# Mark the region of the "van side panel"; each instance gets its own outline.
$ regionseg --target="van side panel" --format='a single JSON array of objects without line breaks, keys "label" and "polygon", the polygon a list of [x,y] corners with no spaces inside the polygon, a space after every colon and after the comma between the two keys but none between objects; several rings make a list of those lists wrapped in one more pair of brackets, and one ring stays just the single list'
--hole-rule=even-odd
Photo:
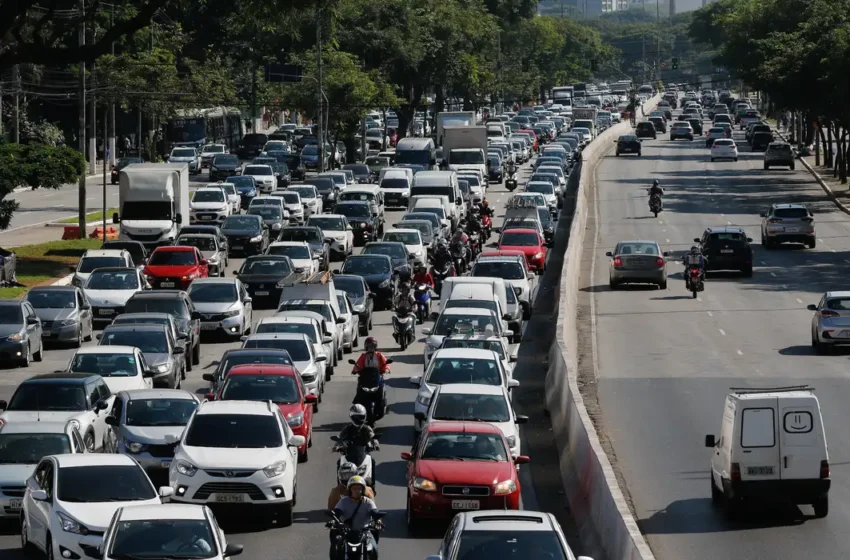
[{"label": "van side panel", "polygon": [[775,396],[756,399],[747,399],[739,402],[737,423],[740,427],[737,435],[737,440],[733,444],[732,463],[739,463],[741,472],[741,480],[746,482],[755,481],[778,480],[780,476],[779,462],[778,415],[778,400]]},{"label": "van side panel", "polygon": [[827,459],[826,449],[820,412],[815,399],[811,397],[800,398],[782,398],[779,423],[781,444],[781,476],[782,480],[799,479],[820,479],[820,462]]}]

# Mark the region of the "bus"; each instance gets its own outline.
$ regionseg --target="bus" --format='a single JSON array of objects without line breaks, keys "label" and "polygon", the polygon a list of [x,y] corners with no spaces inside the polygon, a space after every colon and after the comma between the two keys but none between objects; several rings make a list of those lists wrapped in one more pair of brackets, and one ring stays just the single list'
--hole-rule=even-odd
[{"label": "bus", "polygon": [[169,150],[176,145],[190,145],[200,149],[203,145],[212,143],[223,144],[233,153],[237,150],[244,135],[243,121],[240,111],[234,108],[216,107],[215,108],[178,110],[176,116],[168,120],[166,127],[167,140],[169,144]]},{"label": "bus", "polygon": [[574,90],[573,86],[562,86],[558,87],[553,87],[551,97],[554,104],[559,104],[563,106],[568,107],[572,105],[572,99],[574,94]]}]

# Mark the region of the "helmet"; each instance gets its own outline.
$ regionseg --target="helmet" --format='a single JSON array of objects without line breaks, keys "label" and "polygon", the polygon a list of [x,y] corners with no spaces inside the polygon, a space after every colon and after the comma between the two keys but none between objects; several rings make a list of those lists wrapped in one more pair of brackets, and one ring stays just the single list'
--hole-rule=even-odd
[{"label": "helmet", "polygon": [[654,180],[653,183],[653,187],[655,187],[659,186],[659,182],[658,180]]},{"label": "helmet", "polygon": [[416,268],[418,272],[425,272],[426,270],[426,268],[424,264],[423,263],[419,263]]},{"label": "helmet", "polygon": [[338,478],[341,483],[346,483],[353,477],[357,474],[357,467],[352,463],[345,463],[341,464],[338,470]]},{"label": "helmet", "polygon": [[459,228],[455,230],[455,235],[459,236],[462,235],[463,235],[463,229]]},{"label": "helmet", "polygon": [[366,486],[366,482],[364,478],[358,475],[355,475],[348,480],[347,487],[349,489],[355,485],[360,485],[363,491],[365,492]]},{"label": "helmet", "polygon": [[373,351],[377,350],[378,345],[377,341],[375,337],[370,336],[366,339],[364,343],[364,347],[366,351]]},{"label": "helmet", "polygon": [[349,413],[350,418],[353,423],[358,426],[362,426],[366,420],[367,414],[366,410],[364,406],[360,404],[356,404],[351,406]]},{"label": "helmet", "polygon": [[693,253],[698,253],[699,251],[699,247],[695,245],[693,246],[692,246],[690,250],[692,254]]}]

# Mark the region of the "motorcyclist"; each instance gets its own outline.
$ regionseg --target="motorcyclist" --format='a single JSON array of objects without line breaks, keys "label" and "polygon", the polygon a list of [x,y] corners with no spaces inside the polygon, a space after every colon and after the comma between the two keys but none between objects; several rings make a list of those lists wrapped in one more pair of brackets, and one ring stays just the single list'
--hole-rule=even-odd
[{"label": "motorcyclist", "polygon": [[359,476],[354,476],[348,481],[347,486],[348,491],[347,495],[340,499],[333,509],[339,519],[353,530],[363,531],[370,529],[367,533],[367,538],[372,546],[373,553],[371,558],[377,558],[378,553],[376,532],[382,528],[381,520],[377,522],[375,529],[371,529],[372,513],[378,511],[377,506],[373,500],[365,495],[367,485],[365,480]]},{"label": "motorcyclist", "polygon": [[[365,350],[358,359],[352,371],[353,375],[358,375],[363,369],[368,367],[377,368],[382,375],[390,374],[390,368],[386,357],[381,352],[377,351],[378,344],[376,338],[369,336],[363,345]],[[364,410],[364,421],[365,419],[365,408]]]},{"label": "motorcyclist", "polygon": [[353,404],[349,410],[349,415],[351,423],[345,426],[338,435],[339,445],[348,446],[362,446],[366,447],[370,446],[375,449],[378,449],[378,442],[376,438],[374,430],[366,422],[367,413],[364,406],[360,404]]},{"label": "motorcyclist", "polygon": [[396,309],[407,308],[414,308],[416,302],[411,290],[410,284],[406,283],[399,287],[399,292],[394,301],[394,306]]},{"label": "motorcyclist", "polygon": [[447,241],[443,239],[439,243],[435,250],[433,257],[433,265],[435,270],[443,270],[447,264],[453,264],[452,257]]},{"label": "motorcyclist", "polygon": [[[353,477],[357,475],[357,467],[352,463],[345,462],[338,468],[338,484],[331,489],[328,499],[328,509],[332,510],[336,505],[346,494],[348,481]],[[365,493],[366,497],[374,499],[374,491],[367,485]]]},{"label": "motorcyclist", "polygon": [[483,199],[481,203],[479,203],[478,207],[479,213],[483,216],[487,216],[492,219],[494,213],[492,208],[490,208],[489,203],[486,199]]},{"label": "motorcyclist", "polygon": [[698,268],[700,273],[700,280],[704,280],[705,274],[705,256],[702,254],[699,246],[695,245],[691,247],[690,252],[683,257],[683,263],[685,267],[685,274],[684,274],[686,285],[688,284],[688,271],[694,268]]},{"label": "motorcyclist", "polygon": [[416,271],[413,277],[413,281],[414,285],[424,284],[432,288],[434,287],[434,280],[432,275],[428,271],[424,264],[420,264],[416,266]]},{"label": "motorcyclist", "polygon": [[455,231],[453,236],[451,240],[452,245],[458,244],[462,246],[467,245],[468,241],[468,236],[464,232],[464,230],[459,226]]},{"label": "motorcyclist", "polygon": [[657,195],[657,196],[662,197],[664,194],[664,190],[660,185],[658,180],[654,180],[652,185],[649,190],[650,198]]}]

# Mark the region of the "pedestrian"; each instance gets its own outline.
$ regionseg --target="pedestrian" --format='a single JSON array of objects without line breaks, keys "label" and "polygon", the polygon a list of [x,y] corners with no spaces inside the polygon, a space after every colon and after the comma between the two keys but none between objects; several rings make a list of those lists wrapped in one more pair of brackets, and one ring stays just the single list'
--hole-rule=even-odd
[{"label": "pedestrian", "polygon": [[131,150],[131,143],[130,138],[126,135],[123,136],[124,152],[124,156],[128,156],[130,154]]}]

